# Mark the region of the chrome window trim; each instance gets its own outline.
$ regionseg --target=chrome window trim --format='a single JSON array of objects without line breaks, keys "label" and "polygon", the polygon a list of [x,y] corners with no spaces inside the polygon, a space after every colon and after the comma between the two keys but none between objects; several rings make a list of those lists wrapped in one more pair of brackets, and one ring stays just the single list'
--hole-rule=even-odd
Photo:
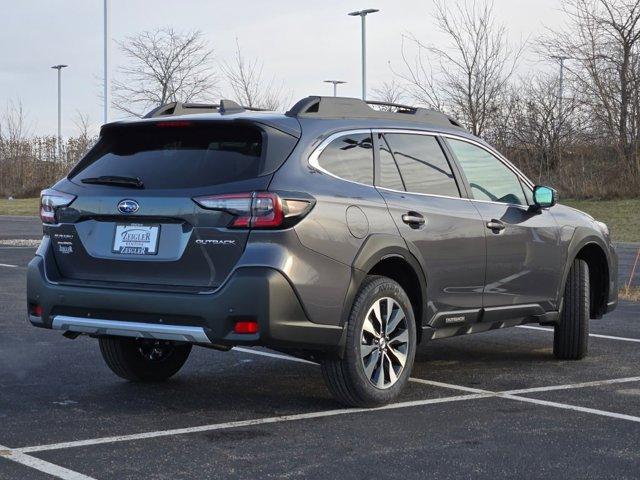
[{"label": "chrome window trim", "polygon": [[416,195],[420,196],[433,197],[448,199],[461,200],[470,201],[474,200],[466,197],[457,196],[459,197],[448,196],[435,194],[430,194],[408,191],[400,191],[386,187],[376,186],[375,189],[383,190],[395,193],[404,194]]},{"label": "chrome window trim", "polygon": [[[368,187],[374,188],[374,184],[367,184],[343,178],[332,173],[319,165],[319,157],[330,143],[339,138],[350,135],[359,134],[367,134],[372,135],[372,129],[354,129],[352,130],[346,130],[337,132],[332,134],[323,140],[321,142],[310,155],[308,159],[308,164],[316,170],[335,178],[351,183]],[[373,149],[372,152],[372,175],[374,168],[374,160]]]},{"label": "chrome window trim", "polygon": [[536,186],[516,167],[507,159],[491,147],[472,139],[462,136],[449,133],[427,130],[417,130],[397,128],[372,128],[370,129],[352,129],[335,132],[324,139],[314,150],[308,158],[308,164],[315,169],[330,176],[350,183],[378,189],[388,190],[393,192],[431,197],[446,198],[519,207],[527,209],[530,205],[524,205],[499,202],[462,197],[456,197],[405,191],[400,191],[375,185],[375,177],[374,180],[374,185],[366,184],[343,178],[336,175],[330,172],[319,165],[319,157],[329,144],[340,137],[355,134],[371,134],[373,139],[373,135],[389,133],[392,134],[413,134],[440,137],[463,141],[474,145],[486,151],[509,169],[521,180],[532,189]]},{"label": "chrome window trim", "polygon": [[[481,148],[486,151],[493,156],[500,162],[513,172],[516,176],[525,182],[531,189],[535,185],[516,167],[507,159],[498,152],[492,148],[477,141],[464,137],[456,135],[445,133],[440,135],[447,138],[449,138],[466,142],[472,144]],[[500,202],[492,202],[495,203],[502,203]]]}]

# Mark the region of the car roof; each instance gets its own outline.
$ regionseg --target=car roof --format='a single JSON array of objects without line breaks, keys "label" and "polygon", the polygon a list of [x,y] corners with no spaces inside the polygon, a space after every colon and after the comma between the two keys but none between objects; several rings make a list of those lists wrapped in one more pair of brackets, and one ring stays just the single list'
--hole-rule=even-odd
[{"label": "car roof", "polygon": [[[203,104],[174,102],[160,106],[147,113],[144,118],[118,121],[102,127],[108,128],[113,126],[177,121],[178,120],[201,121],[246,122],[264,124],[300,138],[304,125],[313,126],[312,130],[326,128],[329,132],[337,129],[386,128],[433,131],[454,134],[478,140],[456,121],[442,112],[435,110],[392,103],[362,100],[358,98],[309,96],[300,100],[285,113],[263,110],[250,107],[244,107],[230,100],[221,100],[219,104]],[[383,109],[374,109],[372,105]]]}]

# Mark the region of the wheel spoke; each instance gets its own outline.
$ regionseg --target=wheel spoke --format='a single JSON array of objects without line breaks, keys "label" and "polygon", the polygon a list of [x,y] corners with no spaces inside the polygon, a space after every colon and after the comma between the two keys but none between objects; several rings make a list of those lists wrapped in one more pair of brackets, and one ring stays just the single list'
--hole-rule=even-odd
[{"label": "wheel spoke", "polygon": [[397,376],[393,367],[393,364],[390,357],[385,353],[385,355],[384,356],[388,365],[388,374],[389,380],[392,386],[397,380]]},{"label": "wheel spoke", "polygon": [[398,364],[402,367],[404,367],[406,360],[406,354],[398,349],[391,346],[389,346],[388,353],[392,356],[397,360]]},{"label": "wheel spoke", "polygon": [[[382,332],[384,331],[383,324],[383,318],[381,312],[381,303],[380,301],[376,301],[373,306],[372,311],[373,315],[376,319],[378,323],[379,327],[377,331]],[[371,316],[370,314],[369,317]]]},{"label": "wheel spoke", "polygon": [[401,308],[397,308],[393,313],[387,324],[386,333],[387,335],[391,335],[396,329],[400,323],[405,317],[405,316]]},{"label": "wheel spoke", "polygon": [[373,351],[378,349],[378,346],[374,344],[371,345],[367,344],[362,344],[360,348],[361,348],[361,356],[363,359],[370,355]]},{"label": "wheel spoke", "polygon": [[365,364],[365,374],[369,379],[373,380],[373,373],[378,363],[379,357],[380,355],[379,350],[376,349],[370,356],[368,361]]},{"label": "wheel spoke", "polygon": [[380,334],[377,330],[373,324],[370,319],[370,315],[366,318],[365,318],[363,326],[363,330],[376,338],[380,338]]},{"label": "wheel spoke", "polygon": [[404,344],[408,343],[409,335],[407,330],[403,330],[400,332],[395,336],[390,338],[388,343],[390,345]]},{"label": "wheel spoke", "polygon": [[385,357],[384,354],[379,356],[378,369],[377,368],[378,374],[376,381],[376,385],[379,389],[384,387],[385,377],[385,366],[386,362],[384,361]]}]

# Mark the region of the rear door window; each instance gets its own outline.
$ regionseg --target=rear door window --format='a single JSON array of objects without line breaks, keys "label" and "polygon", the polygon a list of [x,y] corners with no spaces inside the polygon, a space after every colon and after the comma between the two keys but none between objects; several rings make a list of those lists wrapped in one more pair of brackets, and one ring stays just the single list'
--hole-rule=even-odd
[{"label": "rear door window", "polygon": [[249,126],[229,126],[205,124],[184,126],[166,126],[116,127],[105,132],[96,145],[71,172],[70,179],[79,184],[83,179],[105,176],[137,177],[141,179],[145,189],[163,189],[194,188],[250,179],[261,175],[263,170],[263,134],[258,128]]},{"label": "rear door window", "polygon": [[396,163],[390,149],[382,135],[378,133],[380,149],[379,151],[380,163],[380,179],[376,181],[378,185],[384,188],[401,191],[405,190],[404,184],[403,182]]},{"label": "rear door window", "polygon": [[408,134],[384,134],[400,172],[407,192],[456,197],[460,195],[453,172],[440,145],[435,137],[430,135]]},{"label": "rear door window", "polygon": [[321,168],[338,177],[343,179],[368,185],[373,185],[373,151],[371,134],[350,134],[338,138],[334,140],[323,150],[318,159],[318,164]]}]

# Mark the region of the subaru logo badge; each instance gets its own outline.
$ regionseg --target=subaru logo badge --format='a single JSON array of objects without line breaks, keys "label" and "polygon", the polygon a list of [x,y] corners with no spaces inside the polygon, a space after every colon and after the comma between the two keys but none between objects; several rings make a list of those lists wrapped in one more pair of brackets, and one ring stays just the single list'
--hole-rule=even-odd
[{"label": "subaru logo badge", "polygon": [[135,200],[126,199],[119,202],[117,206],[119,211],[124,214],[131,214],[136,213],[139,209],[139,205]]}]

